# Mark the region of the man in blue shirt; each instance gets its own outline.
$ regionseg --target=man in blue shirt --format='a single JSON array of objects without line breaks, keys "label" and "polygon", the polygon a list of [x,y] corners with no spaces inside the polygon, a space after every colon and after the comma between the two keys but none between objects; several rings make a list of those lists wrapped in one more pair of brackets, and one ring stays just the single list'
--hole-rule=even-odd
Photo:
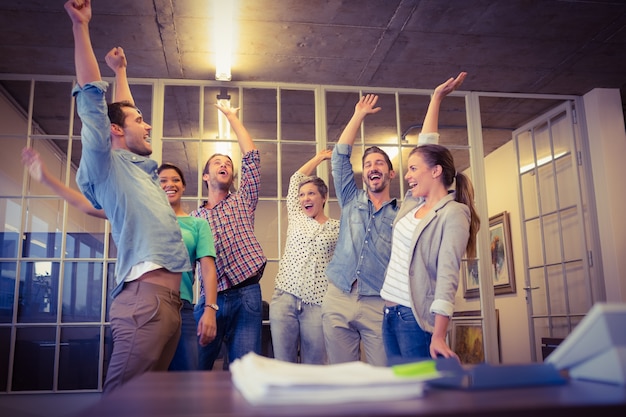
[{"label": "man in blue shirt", "polygon": [[386,366],[386,356],[382,339],[382,326],[384,303],[380,293],[391,251],[392,225],[398,209],[396,199],[391,199],[389,187],[395,173],[388,155],[381,149],[374,146],[366,149],[362,158],[364,190],[357,188],[350,160],[351,150],[362,122],[367,115],[377,113],[381,107],[375,107],[378,96],[366,95],[356,104],[354,114],[342,133],[333,151],[331,160],[333,177],[337,196],[341,210],[341,222],[338,242],[332,259],[326,270],[329,281],[329,287],[322,304],[323,328],[329,362],[333,364],[360,360],[360,345],[362,344],[367,362],[376,366]]},{"label": "man in blue shirt", "polygon": [[113,349],[104,386],[106,392],[118,387],[134,377],[151,370],[167,370],[176,349],[181,330],[180,310],[181,306],[180,293],[181,272],[192,269],[175,214],[158,182],[157,163],[147,157],[152,153],[149,135],[151,128],[131,102],[114,103],[107,107],[105,95],[108,84],[102,79],[89,37],[89,24],[92,14],[90,0],[69,0],[64,5],[71,20],[74,38],[77,84],[73,91],[82,125],[81,137],[82,151],[77,177],[79,188],[95,208],[103,209],[111,224],[112,235],[118,250],[116,269],[116,285],[112,293],[114,298],[109,311],[113,341]]}]

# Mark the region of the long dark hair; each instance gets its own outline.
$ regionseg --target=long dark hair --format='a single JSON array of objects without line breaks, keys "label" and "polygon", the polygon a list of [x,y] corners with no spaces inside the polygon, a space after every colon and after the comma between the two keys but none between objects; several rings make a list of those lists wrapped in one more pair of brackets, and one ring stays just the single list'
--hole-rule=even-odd
[{"label": "long dark hair", "polygon": [[462,173],[457,173],[455,168],[453,156],[449,149],[443,146],[435,144],[427,144],[416,147],[410,152],[409,157],[418,152],[426,164],[431,168],[437,165],[442,166],[442,180],[445,187],[450,188],[456,179],[456,184],[455,188],[456,192],[455,196],[455,200],[468,206],[470,210],[470,232],[466,250],[467,257],[471,259],[475,258],[476,254],[476,235],[480,227],[480,219],[474,205],[474,189],[472,184],[468,177]]}]

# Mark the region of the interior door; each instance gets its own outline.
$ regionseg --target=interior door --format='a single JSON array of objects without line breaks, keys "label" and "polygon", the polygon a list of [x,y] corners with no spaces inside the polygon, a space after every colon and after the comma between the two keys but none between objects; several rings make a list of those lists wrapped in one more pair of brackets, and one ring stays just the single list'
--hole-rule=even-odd
[{"label": "interior door", "polygon": [[580,153],[577,149],[577,128],[573,101],[567,101],[547,113],[516,130],[513,134],[517,153],[519,173],[520,205],[524,253],[525,287],[530,334],[531,356],[533,361],[542,360],[542,338],[565,338],[591,307],[593,299],[590,268],[591,253],[588,249],[585,233],[585,218],[579,166],[581,162]]}]

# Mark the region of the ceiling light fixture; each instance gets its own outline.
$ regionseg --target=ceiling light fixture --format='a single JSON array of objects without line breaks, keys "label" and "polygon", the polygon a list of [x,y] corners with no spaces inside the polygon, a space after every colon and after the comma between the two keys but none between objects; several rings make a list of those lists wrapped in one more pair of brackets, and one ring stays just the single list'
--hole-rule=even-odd
[{"label": "ceiling light fixture", "polygon": [[215,59],[216,66],[215,79],[219,81],[231,81],[232,77],[231,70],[234,39],[234,12],[236,0],[213,0],[213,32],[212,34],[216,52]]}]

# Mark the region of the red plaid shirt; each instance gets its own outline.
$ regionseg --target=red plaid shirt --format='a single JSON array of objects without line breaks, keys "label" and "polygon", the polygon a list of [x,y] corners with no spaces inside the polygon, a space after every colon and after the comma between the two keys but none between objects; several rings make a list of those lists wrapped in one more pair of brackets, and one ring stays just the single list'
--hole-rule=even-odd
[{"label": "red plaid shirt", "polygon": [[[260,182],[260,154],[258,150],[254,150],[243,155],[239,191],[230,194],[223,200],[211,209],[207,209],[204,204],[189,214],[193,216],[203,218],[209,222],[214,239],[216,254],[216,265],[218,281],[218,292],[232,287],[255,275],[262,268],[266,261],[260,244],[254,234],[254,227],[255,211],[258,201]],[[202,284],[201,272],[198,272],[200,283]],[[201,284],[201,295],[204,295],[204,289]]]}]

